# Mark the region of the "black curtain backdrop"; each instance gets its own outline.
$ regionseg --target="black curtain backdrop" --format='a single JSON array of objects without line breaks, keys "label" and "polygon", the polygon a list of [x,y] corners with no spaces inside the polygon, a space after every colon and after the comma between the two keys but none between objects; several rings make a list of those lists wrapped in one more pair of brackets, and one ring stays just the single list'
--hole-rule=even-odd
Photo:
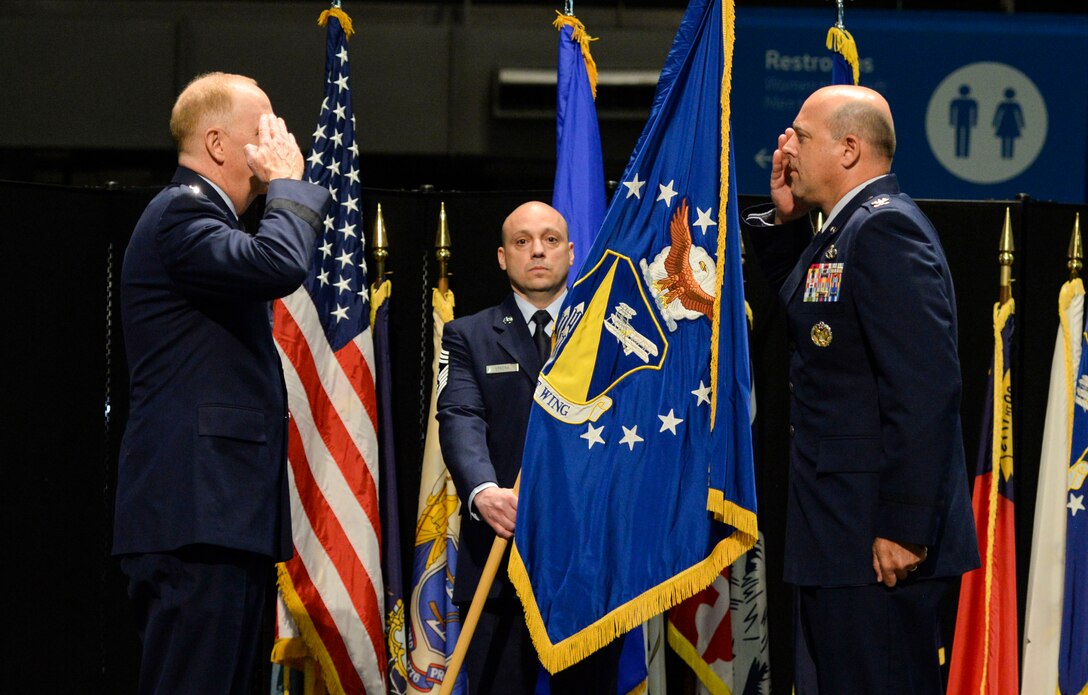
[{"label": "black curtain backdrop", "polygon": [[[117,450],[127,414],[127,377],[117,300],[117,280],[128,236],[144,207],[158,189],[79,188],[0,182],[5,237],[13,242],[3,261],[9,289],[8,386],[5,469],[9,482],[4,514],[11,537],[9,563],[9,636],[16,656],[3,681],[49,693],[128,693],[134,689],[140,648],[120,573],[110,554]],[[1057,326],[1057,294],[1067,276],[1066,255],[1075,212],[1088,213],[1088,208],[1024,199],[1013,201],[920,201],[940,232],[956,283],[963,378],[963,425],[969,470],[972,476],[978,451],[979,419],[992,350],[992,309],[997,296],[997,247],[1007,208],[1010,212],[1017,246],[1013,273],[1017,323],[1013,349],[1014,434],[1018,576],[1022,624],[1038,467],[1050,365]],[[447,192],[364,190],[364,211],[368,234],[380,202],[391,243],[387,268],[392,274],[391,337],[401,538],[407,578],[414,534],[423,431],[431,374],[431,291],[436,279],[434,243],[440,205],[445,204],[453,243],[450,285],[456,296],[455,315],[464,316],[498,302],[509,289],[495,259],[502,219],[519,203],[532,199],[550,200],[550,191]],[[756,461],[760,527],[766,539],[773,692],[789,693],[792,676],[790,588],[780,581],[785,509],[788,410],[784,316],[753,261],[746,264],[747,294],[755,316],[751,342],[757,399]],[[670,693],[681,693],[688,674],[670,660]],[[945,644],[950,648],[955,605],[946,609]],[[254,692],[267,693],[266,666]],[[896,307],[889,305],[887,321],[896,321]],[[747,196],[741,208],[764,200]],[[259,217],[259,204],[246,217]]]}]

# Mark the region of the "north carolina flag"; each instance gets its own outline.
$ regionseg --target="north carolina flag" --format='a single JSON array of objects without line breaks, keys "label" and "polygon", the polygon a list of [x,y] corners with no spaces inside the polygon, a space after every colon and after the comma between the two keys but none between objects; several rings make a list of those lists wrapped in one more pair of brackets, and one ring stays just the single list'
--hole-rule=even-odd
[{"label": "north carolina flag", "polygon": [[1067,480],[1068,487],[1066,527],[1066,547],[1062,617],[1058,667],[1058,682],[1060,695],[1085,695],[1088,691],[1088,513],[1085,502],[1085,481],[1088,476],[1088,349],[1088,334],[1082,333],[1081,354],[1076,383],[1074,416],[1072,430],[1072,451]]},{"label": "north carolina flag", "polygon": [[983,416],[980,450],[973,490],[973,506],[982,566],[964,575],[962,579],[947,692],[951,695],[1016,695],[1018,683],[1018,645],[1013,486],[1012,409],[1009,362],[1014,322],[1014,303],[1012,299],[994,307],[994,355]]},{"label": "north carolina flag", "polygon": [[1084,286],[1079,278],[1065,283],[1061,289],[1058,302],[1060,325],[1058,329],[1052,365],[1040,461],[1026,603],[1022,669],[1023,695],[1057,692],[1066,548],[1066,518],[1070,511],[1067,507],[1069,488],[1068,477],[1071,447],[1075,387],[1081,358],[1081,337],[1084,326]]},{"label": "north carolina flag", "polygon": [[557,323],[553,353],[540,374],[527,434],[510,575],[525,608],[527,624],[543,665],[554,674],[710,584],[723,569],[754,544],[757,531],[749,408],[750,378],[735,189],[729,182],[729,90],[733,42],[734,9],[731,0],[693,0],[686,11],[662,73],[650,116],[579,278],[567,295]]}]

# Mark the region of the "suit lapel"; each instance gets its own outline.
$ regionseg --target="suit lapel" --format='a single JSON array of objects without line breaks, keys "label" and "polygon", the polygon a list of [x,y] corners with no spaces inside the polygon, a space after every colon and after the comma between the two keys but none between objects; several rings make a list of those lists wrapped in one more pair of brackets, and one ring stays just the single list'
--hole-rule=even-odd
[{"label": "suit lapel", "polygon": [[542,367],[535,344],[532,339],[527,325],[511,293],[499,307],[499,312],[493,325],[497,335],[497,344],[518,363],[519,369],[534,384]]}]

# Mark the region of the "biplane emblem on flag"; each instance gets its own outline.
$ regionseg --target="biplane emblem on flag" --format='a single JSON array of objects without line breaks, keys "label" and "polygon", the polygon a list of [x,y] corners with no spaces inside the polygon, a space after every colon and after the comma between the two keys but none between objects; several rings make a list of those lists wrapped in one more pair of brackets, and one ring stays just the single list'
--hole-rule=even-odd
[{"label": "biplane emblem on flag", "polygon": [[659,370],[664,362],[668,344],[630,258],[608,250],[595,267],[584,275],[577,284],[589,283],[596,287],[587,307],[584,302],[564,310],[559,319],[553,356],[540,373],[534,400],[553,417],[569,424],[593,423],[612,406],[612,399],[606,394],[634,372],[645,369]]}]

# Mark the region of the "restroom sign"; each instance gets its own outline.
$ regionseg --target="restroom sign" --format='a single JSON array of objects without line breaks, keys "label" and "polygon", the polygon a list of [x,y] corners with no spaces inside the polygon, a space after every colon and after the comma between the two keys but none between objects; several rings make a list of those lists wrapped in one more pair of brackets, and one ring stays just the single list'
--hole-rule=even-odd
[{"label": "restroom sign", "polygon": [[943,79],[931,96],[926,113],[926,133],[929,145],[936,159],[953,175],[965,181],[980,184],[1000,183],[1016,177],[1030,167],[1043,149],[1048,129],[1048,114],[1045,102],[1038,88],[1023,72],[1005,63],[993,62],[976,62],[958,68]]}]

